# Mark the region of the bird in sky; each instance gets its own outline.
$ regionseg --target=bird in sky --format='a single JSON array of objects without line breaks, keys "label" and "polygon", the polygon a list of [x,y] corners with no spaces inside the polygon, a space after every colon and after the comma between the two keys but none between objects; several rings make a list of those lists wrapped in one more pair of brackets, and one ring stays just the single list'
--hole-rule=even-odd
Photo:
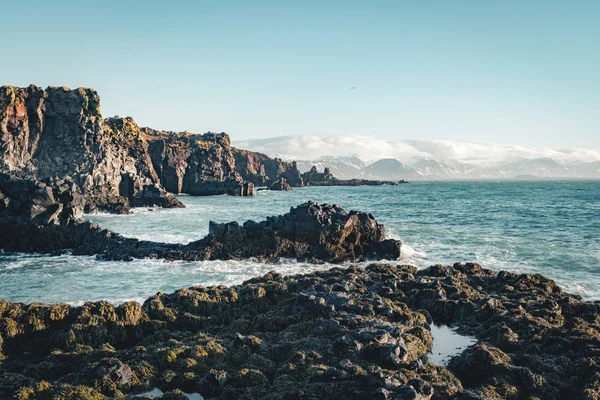
[{"label": "bird in sky", "polygon": [[358,88],[356,86],[352,86],[350,89],[353,90]]}]

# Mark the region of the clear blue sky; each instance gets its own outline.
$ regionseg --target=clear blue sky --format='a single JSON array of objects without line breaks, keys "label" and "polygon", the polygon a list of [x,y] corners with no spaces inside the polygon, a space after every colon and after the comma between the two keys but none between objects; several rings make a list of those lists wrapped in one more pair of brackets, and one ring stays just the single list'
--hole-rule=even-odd
[{"label": "clear blue sky", "polygon": [[557,1],[549,0],[325,1],[78,1],[14,1],[2,3],[0,84],[24,85],[93,86],[101,95],[103,115],[133,116],[141,125],[170,130],[227,131],[236,139],[331,131],[373,135],[383,139],[433,138],[558,147],[600,147],[600,0]]}]

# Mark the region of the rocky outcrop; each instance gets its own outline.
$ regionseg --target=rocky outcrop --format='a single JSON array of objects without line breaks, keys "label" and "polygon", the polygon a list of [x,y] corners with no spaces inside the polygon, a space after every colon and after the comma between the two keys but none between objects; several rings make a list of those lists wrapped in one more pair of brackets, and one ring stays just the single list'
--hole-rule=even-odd
[{"label": "rocky outcrop", "polygon": [[285,178],[281,178],[281,179],[275,182],[268,187],[269,190],[280,191],[291,191],[293,187],[289,184]]},{"label": "rocky outcrop", "polygon": [[31,179],[46,179],[52,177],[71,180],[80,187],[85,199],[87,210],[106,209],[112,211],[126,212],[134,203],[146,206],[154,205],[183,207],[181,203],[162,188],[147,153],[148,144],[132,118],[115,118],[103,119],[100,110],[100,98],[94,90],[81,88],[73,90],[62,87],[50,87],[44,90],[33,85],[27,88],[17,88],[6,86],[0,88],[0,169],[7,171],[26,171]]},{"label": "rocky outcrop", "polygon": [[38,179],[53,177],[69,179],[80,187],[85,199],[87,211],[104,210],[126,213],[131,206],[184,207],[171,193],[184,193],[198,196],[227,194],[244,195],[243,186],[248,183],[280,190],[306,185],[369,185],[392,184],[388,182],[357,180],[345,181],[334,178],[329,171],[318,173],[315,169],[301,175],[295,162],[287,162],[258,153],[231,147],[229,136],[224,133],[193,134],[186,132],[167,132],[139,127],[132,118],[101,118],[99,95],[92,89],[80,88],[73,90],[63,87],[40,88],[33,85],[27,88],[0,87],[0,170],[25,172]]},{"label": "rocky outcrop", "polygon": [[248,221],[241,225],[235,222],[224,224],[210,223],[210,235],[201,242],[209,252],[207,256],[218,259],[254,257],[268,259],[281,257],[335,262],[370,259],[397,259],[400,255],[401,241],[386,238],[383,225],[377,223],[371,214],[354,211],[347,213],[339,206],[308,202],[292,209],[285,215],[268,218],[260,223]]},{"label": "rocky outcrop", "polygon": [[162,183],[167,190],[174,193],[185,193],[193,195],[216,195],[220,194],[241,195],[243,185],[249,182],[257,186],[266,186],[283,178],[296,186],[302,186],[303,182],[295,163],[273,159],[263,154],[231,148],[229,136],[224,133],[208,133],[200,135],[186,133],[163,132],[145,128],[143,132],[147,135],[150,145],[149,149],[153,165]]},{"label": "rocky outcrop", "polygon": [[253,182],[258,186],[271,186],[277,181],[283,179],[290,185],[294,187],[299,187],[305,185],[295,162],[285,162],[278,158],[270,158],[264,154],[235,148],[231,148],[236,162],[236,167],[243,179]]},{"label": "rocky outcrop", "polygon": [[[157,388],[166,393],[163,398],[182,398],[181,392],[198,393],[207,399],[263,398],[268,399],[508,399],[596,399],[599,395],[598,334],[600,305],[562,292],[553,281],[535,275],[496,273],[474,264],[437,265],[420,271],[410,266],[374,264],[365,268],[355,267],[284,277],[273,272],[232,287],[192,287],[169,294],[158,293],[141,304],[129,302],[116,306],[106,302],[87,303],[77,308],[67,305],[18,304],[0,300],[0,397],[28,399],[49,398],[121,398]],[[432,349],[431,323],[453,323],[460,330],[476,336],[479,342],[453,358],[447,367],[428,362],[427,355]]]},{"label": "rocky outcrop", "polygon": [[202,135],[155,131],[147,128],[143,130],[147,136],[150,143],[149,151],[153,166],[165,188],[171,193],[185,193],[198,196],[226,194],[233,195],[240,195],[244,180],[236,170],[235,160],[231,152],[229,135],[222,133],[207,133]]},{"label": "rocky outcrop", "polygon": [[307,186],[371,186],[392,185],[396,185],[402,183],[408,183],[405,181],[385,181],[361,179],[354,179],[344,180],[335,178],[329,168],[325,168],[323,173],[318,171],[315,165],[309,170],[301,175],[304,183]]},{"label": "rocky outcrop", "polygon": [[473,393],[471,398],[486,399],[525,398],[556,399],[574,398],[581,399],[592,399],[600,397],[600,368],[596,361],[600,351],[600,324],[597,317],[600,307],[599,302],[585,302],[580,297],[564,293],[554,282],[539,275],[517,274],[503,271],[498,273],[482,268],[476,264],[456,264],[452,266],[435,266],[417,273],[414,280],[402,286],[408,306],[427,310],[435,321],[455,325],[463,332],[477,337],[481,342],[451,360],[447,368],[462,382],[464,387]]},{"label": "rocky outcrop", "polygon": [[210,223],[210,233],[204,238],[186,245],[160,243],[126,238],[89,223],[73,224],[66,226],[39,226],[35,224],[23,224],[11,219],[0,219],[0,242],[6,251],[54,253],[68,249],[79,255],[97,255],[105,259],[122,260],[151,257],[173,260],[190,260],[241,259],[254,258],[264,261],[274,260],[282,257],[303,260],[337,262],[373,259],[396,259],[400,256],[401,241],[392,239],[386,239],[383,225],[377,223],[371,214],[354,211],[347,213],[339,206],[320,205],[310,202],[291,209],[289,213],[260,222],[248,221],[241,225],[235,221],[225,224]]},{"label": "rocky outcrop", "polygon": [[85,199],[87,212],[99,209],[126,213],[131,206],[184,207],[171,193],[185,193],[193,195],[243,194],[243,185],[248,182],[258,185],[268,185],[283,178],[293,185],[302,186],[302,180],[295,164],[271,158],[263,154],[231,148],[229,136],[224,133],[209,133],[201,135],[158,131],[148,128],[140,128],[132,118],[113,118],[103,119],[100,110],[100,98],[94,90],[81,88],[73,90],[62,87],[39,88],[33,85],[27,88],[0,87],[0,170],[26,172],[31,179],[43,179],[54,177],[70,179],[80,187]]},{"label": "rocky outcrop", "polygon": [[[0,173],[0,222],[9,220],[26,224],[41,225],[68,225],[82,222],[85,200],[78,186],[71,181],[62,179],[58,180],[51,178],[41,181],[19,177],[12,174],[6,174]],[[9,236],[11,231],[6,232]]]},{"label": "rocky outcrop", "polygon": [[[87,396],[118,398],[158,387],[165,392],[177,390],[200,394],[207,399],[266,398],[391,398],[394,393],[430,398],[436,387],[455,394],[462,387],[444,368],[422,362],[432,344],[426,316],[410,310],[403,304],[365,290],[383,276],[370,276],[363,269],[354,268],[348,271],[336,270],[304,277],[285,278],[273,273],[236,287],[188,288],[169,295],[159,293],[142,304],[131,302],[116,306],[105,302],[87,303],[79,308],[66,305],[23,305],[5,302],[0,303],[0,324],[4,325],[2,352],[4,358],[0,373],[0,397],[7,398],[17,394],[26,399],[43,397],[80,398]],[[430,375],[430,380],[421,379],[418,374]]]}]

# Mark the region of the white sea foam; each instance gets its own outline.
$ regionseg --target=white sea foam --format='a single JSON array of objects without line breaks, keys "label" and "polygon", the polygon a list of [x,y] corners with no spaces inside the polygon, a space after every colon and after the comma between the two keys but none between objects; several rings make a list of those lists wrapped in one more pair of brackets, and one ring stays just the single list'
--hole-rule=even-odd
[{"label": "white sea foam", "polygon": [[418,257],[420,258],[424,257],[428,254],[427,253],[423,251],[416,250],[410,246],[404,243],[403,244],[401,249],[401,253],[405,256],[409,258],[414,258]]},{"label": "white sea foam", "polygon": [[[103,214],[88,216],[90,220],[125,236],[174,243],[184,243],[204,237],[208,232],[208,221],[213,219],[218,222],[254,220],[263,220],[266,216],[283,214],[292,207],[308,200],[340,204],[347,210],[355,209],[372,212],[376,219],[385,225],[390,237],[403,239],[402,258],[391,262],[414,265],[423,268],[431,265],[473,261],[493,270],[506,270],[518,273],[539,273],[554,280],[569,293],[578,294],[587,299],[598,299],[600,295],[600,275],[596,272],[600,261],[600,228],[593,216],[597,214],[597,199],[600,194],[600,185],[592,182],[552,183],[515,183],[448,182],[444,183],[422,183],[385,187],[320,187],[296,188],[291,192],[263,192],[252,198],[214,196],[210,197],[181,197],[188,209],[134,209],[134,214],[122,216]],[[250,278],[275,270],[283,274],[307,273],[332,266],[307,264],[284,260],[276,264],[263,264],[247,261],[166,262],[162,260],[136,260],[129,262],[98,262],[95,257],[20,255],[0,253],[0,297],[13,301],[68,302],[79,304],[87,300],[105,299],[117,302],[132,300],[142,301],[158,291],[168,292],[198,284],[238,284]]]}]

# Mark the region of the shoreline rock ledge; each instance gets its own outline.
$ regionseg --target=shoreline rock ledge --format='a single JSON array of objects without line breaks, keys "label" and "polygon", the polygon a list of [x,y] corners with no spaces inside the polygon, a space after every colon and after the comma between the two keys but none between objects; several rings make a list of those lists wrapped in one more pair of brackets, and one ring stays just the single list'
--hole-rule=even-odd
[{"label": "shoreline rock ledge", "polygon": [[394,260],[399,258],[402,244],[400,240],[386,239],[383,225],[378,223],[371,214],[358,211],[345,212],[340,206],[308,202],[293,208],[286,215],[269,217],[263,222],[247,221],[241,225],[235,221],[222,224],[210,222],[208,235],[202,239],[185,245],[138,240],[134,238],[127,238],[83,220],[84,201],[76,185],[66,181],[50,181],[46,184],[33,180],[20,179],[14,180],[7,176],[0,180],[0,249],[16,252],[33,252],[57,254],[70,251],[75,255],[97,255],[100,259],[115,260],[130,260],[134,258],[163,258],[169,260],[220,260],[253,258],[265,262],[282,257],[314,262],[338,262],[388,259]]},{"label": "shoreline rock ledge", "polygon": [[[535,275],[494,272],[478,265],[457,263],[451,266],[438,265],[420,270],[406,265],[374,264],[367,267],[334,268],[305,275],[282,276],[274,272],[236,286],[189,287],[170,294],[156,293],[142,304],[130,301],[116,306],[104,301],[88,302],[76,308],[65,304],[23,304],[0,300],[0,397],[33,400],[60,399],[151,399],[145,394],[155,388],[165,393],[160,400],[187,400],[183,393],[199,394],[208,400],[249,399],[277,400],[356,399],[406,400],[598,399],[600,395],[599,302],[589,302],[563,292],[554,281]],[[461,332],[475,337],[479,342],[453,357],[446,367],[427,360],[433,344],[431,323],[454,324]]]}]

